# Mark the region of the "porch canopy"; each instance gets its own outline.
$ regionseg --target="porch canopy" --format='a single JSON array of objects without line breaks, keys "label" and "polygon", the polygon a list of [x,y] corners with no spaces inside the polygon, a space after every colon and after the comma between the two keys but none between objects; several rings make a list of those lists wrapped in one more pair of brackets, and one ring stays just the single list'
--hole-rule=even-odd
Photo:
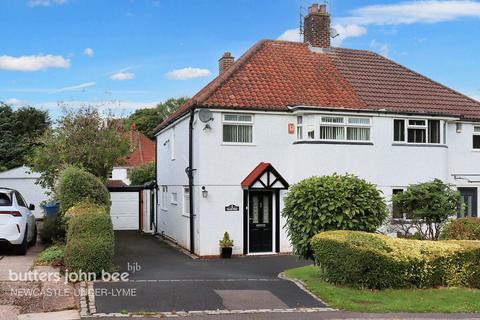
[{"label": "porch canopy", "polygon": [[260,162],[255,169],[251,172],[247,176],[241,183],[241,187],[244,189],[289,189],[289,184],[278,172],[270,163]]}]

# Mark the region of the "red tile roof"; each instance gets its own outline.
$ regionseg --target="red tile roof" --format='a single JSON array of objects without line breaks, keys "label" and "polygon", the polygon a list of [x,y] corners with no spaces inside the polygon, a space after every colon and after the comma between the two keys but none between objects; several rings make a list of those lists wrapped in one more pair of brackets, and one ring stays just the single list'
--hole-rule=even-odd
[{"label": "red tile roof", "polygon": [[251,187],[256,180],[261,177],[264,173],[271,165],[270,163],[260,162],[254,170],[241,182],[241,186],[242,188],[246,188]]},{"label": "red tile roof", "polygon": [[155,161],[155,143],[144,135],[136,130],[136,128],[134,128],[127,133],[130,144],[130,148],[134,150],[128,155],[122,158],[117,162],[123,166],[130,167],[134,167],[142,165],[150,162]]},{"label": "red tile roof", "polygon": [[191,107],[204,108],[238,109],[288,111],[290,106],[308,106],[321,108],[400,112],[460,116],[466,119],[480,120],[480,103],[448,88],[373,52],[358,50],[333,48],[329,50],[314,52],[306,44],[282,41],[262,40],[252,47],[228,69],[212,81],[173,114],[159,125],[156,130],[160,130],[186,113]]}]

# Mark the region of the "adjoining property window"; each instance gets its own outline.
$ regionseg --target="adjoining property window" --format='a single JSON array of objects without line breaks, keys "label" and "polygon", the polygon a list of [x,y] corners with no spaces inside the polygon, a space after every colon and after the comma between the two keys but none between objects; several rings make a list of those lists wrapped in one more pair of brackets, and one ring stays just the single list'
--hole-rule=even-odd
[{"label": "adjoining property window", "polygon": [[228,143],[253,143],[253,115],[237,114],[223,114],[223,142]]},{"label": "adjoining property window", "polygon": [[163,210],[167,210],[167,203],[168,191],[168,187],[166,186],[161,186],[160,208]]},{"label": "adjoining property window", "polygon": [[474,126],[473,137],[473,149],[480,149],[480,126]]},{"label": "adjoining property window", "polygon": [[320,140],[328,140],[351,141],[370,141],[371,119],[364,117],[350,117],[328,116],[322,116],[321,121],[319,137]]},{"label": "adjoining property window", "polygon": [[298,116],[297,119],[297,138],[298,140],[302,140],[303,138],[303,118],[302,116]]},{"label": "adjoining property window", "polygon": [[190,215],[190,191],[188,186],[185,186],[183,189],[183,215],[188,216]]},{"label": "adjoining property window", "polygon": [[416,143],[420,143],[441,144],[441,125],[440,120],[409,119],[409,120],[398,119],[394,119],[394,141],[399,142]]},{"label": "adjoining property window", "polygon": [[[393,205],[392,206],[392,217],[395,219],[404,219],[404,215],[397,206]],[[392,195],[395,195],[403,192],[405,190],[397,188],[392,190]]]}]

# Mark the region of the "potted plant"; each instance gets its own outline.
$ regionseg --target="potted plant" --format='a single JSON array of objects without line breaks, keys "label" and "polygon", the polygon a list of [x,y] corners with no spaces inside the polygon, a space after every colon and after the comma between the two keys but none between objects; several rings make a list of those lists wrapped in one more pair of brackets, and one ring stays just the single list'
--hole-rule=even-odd
[{"label": "potted plant", "polygon": [[232,254],[232,249],[234,245],[234,241],[230,239],[229,233],[227,232],[225,232],[223,237],[224,238],[220,240],[219,243],[221,250],[221,257],[224,258],[231,258]]}]

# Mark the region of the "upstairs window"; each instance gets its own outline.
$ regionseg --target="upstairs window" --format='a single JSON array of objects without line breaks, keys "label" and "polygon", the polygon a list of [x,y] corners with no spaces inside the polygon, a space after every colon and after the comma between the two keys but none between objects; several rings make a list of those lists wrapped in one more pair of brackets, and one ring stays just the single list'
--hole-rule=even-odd
[{"label": "upstairs window", "polygon": [[322,140],[346,141],[359,142],[370,141],[371,119],[363,117],[352,117],[330,116],[321,116],[321,123],[319,129],[319,139]]},{"label": "upstairs window", "polygon": [[397,142],[418,143],[441,144],[441,129],[440,120],[408,119],[410,120],[400,119],[394,119],[394,141]]},{"label": "upstairs window", "polygon": [[298,140],[302,140],[303,138],[303,118],[302,116],[298,116],[297,119],[297,129],[296,127],[297,138]]},{"label": "upstairs window", "polygon": [[230,143],[251,144],[253,141],[253,116],[244,114],[223,114],[223,143]]},{"label": "upstairs window", "polygon": [[474,126],[473,137],[473,149],[475,149],[480,150],[480,126]]}]

